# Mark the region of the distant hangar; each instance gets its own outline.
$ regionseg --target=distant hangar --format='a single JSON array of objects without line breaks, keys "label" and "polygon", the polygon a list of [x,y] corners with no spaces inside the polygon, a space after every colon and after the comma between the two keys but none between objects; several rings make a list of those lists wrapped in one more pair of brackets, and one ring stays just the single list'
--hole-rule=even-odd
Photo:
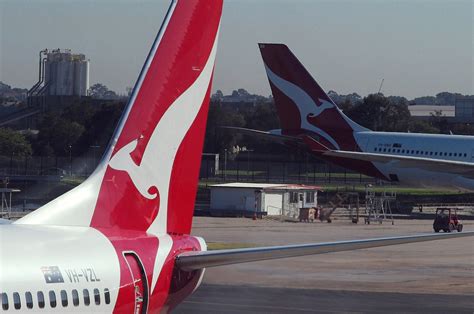
[{"label": "distant hangar", "polygon": [[431,119],[433,115],[436,115],[439,111],[440,116],[444,118],[451,123],[474,123],[474,96],[466,96],[464,97],[455,99],[455,105],[412,105],[408,106],[408,108],[412,117],[419,120],[427,120]]}]

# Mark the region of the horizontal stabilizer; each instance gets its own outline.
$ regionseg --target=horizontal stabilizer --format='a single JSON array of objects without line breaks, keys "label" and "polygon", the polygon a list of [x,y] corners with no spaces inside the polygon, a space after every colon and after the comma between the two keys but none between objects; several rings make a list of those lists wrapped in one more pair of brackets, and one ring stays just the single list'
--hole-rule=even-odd
[{"label": "horizontal stabilizer", "polygon": [[177,256],[176,261],[176,265],[180,268],[188,271],[218,266],[249,262],[302,256],[363,249],[403,244],[455,238],[463,237],[474,236],[474,232],[460,232],[462,233],[430,234],[425,234],[409,236],[379,238],[371,239],[322,243],[296,245],[280,246],[253,248],[206,251],[200,251],[186,252]]},{"label": "horizontal stabilizer", "polygon": [[303,138],[305,142],[309,147],[311,151],[316,152],[326,152],[331,150],[326,146],[321,143],[315,139],[309,136],[304,136],[304,138]]},{"label": "horizontal stabilizer", "polygon": [[226,129],[250,136],[257,136],[264,139],[281,144],[295,143],[296,144],[304,144],[300,137],[284,135],[271,133],[272,132],[258,130],[239,127],[225,126],[221,126],[222,129]]}]

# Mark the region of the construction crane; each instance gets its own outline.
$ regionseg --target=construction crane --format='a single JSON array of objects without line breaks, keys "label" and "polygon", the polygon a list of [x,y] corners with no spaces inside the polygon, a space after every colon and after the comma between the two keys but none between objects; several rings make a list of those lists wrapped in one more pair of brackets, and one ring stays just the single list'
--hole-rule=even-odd
[{"label": "construction crane", "polygon": [[384,79],[383,77],[379,87],[378,92],[378,94],[380,94],[384,81]]}]

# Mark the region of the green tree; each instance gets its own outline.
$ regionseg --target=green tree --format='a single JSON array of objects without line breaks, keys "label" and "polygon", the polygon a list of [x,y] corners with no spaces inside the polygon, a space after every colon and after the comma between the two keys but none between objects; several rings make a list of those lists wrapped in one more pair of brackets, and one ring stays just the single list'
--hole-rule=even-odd
[{"label": "green tree", "polygon": [[225,149],[229,149],[237,144],[241,137],[241,135],[234,131],[221,128],[223,126],[228,126],[245,127],[245,120],[243,115],[234,110],[228,108],[224,108],[219,104],[211,102],[208,116],[208,120],[205,139],[204,152],[222,153]]},{"label": "green tree", "polygon": [[360,104],[348,109],[346,113],[352,119],[358,123],[374,131],[394,131],[405,132],[407,131],[410,119],[410,114],[407,103],[403,99],[391,101],[386,97],[381,94],[371,94],[364,98],[361,104]]},{"label": "green tree", "polygon": [[452,126],[452,130],[451,130],[454,134],[463,135],[474,135],[474,125],[470,124],[460,123]]},{"label": "green tree", "polygon": [[125,106],[125,102],[116,102],[112,103],[103,103],[91,118],[90,123],[86,127],[86,129],[80,141],[81,147],[80,153],[85,153],[89,150],[91,146],[99,146],[101,151],[97,151],[98,154],[103,151],[106,147],[111,138],[120,118]]},{"label": "green tree", "polygon": [[35,151],[39,153],[43,152],[43,146],[51,146],[56,156],[66,156],[73,151],[77,150],[76,144],[79,139],[85,130],[84,126],[76,122],[68,120],[55,114],[46,114],[43,118],[39,126],[39,130],[38,139],[36,143]]},{"label": "green tree", "polygon": [[405,101],[401,101],[397,103],[390,102],[383,112],[382,119],[383,124],[381,129],[384,131],[397,132],[406,132],[408,129],[411,116],[407,103]]},{"label": "green tree", "polygon": [[32,148],[25,136],[19,133],[7,128],[0,128],[0,151],[1,155],[8,156],[14,155],[17,156],[30,156],[32,153]]},{"label": "green tree", "polygon": [[431,125],[439,130],[439,132],[446,134],[450,132],[450,127],[448,122],[445,116],[443,116],[442,110],[435,110],[435,112],[430,114],[430,121]]},{"label": "green tree", "polygon": [[440,130],[436,128],[426,121],[418,120],[411,120],[409,123],[408,131],[414,133],[423,133],[438,134]]},{"label": "green tree", "polygon": [[91,97],[101,99],[115,99],[117,98],[117,94],[113,91],[108,89],[108,87],[102,84],[98,83],[96,83],[89,88],[89,93]]}]

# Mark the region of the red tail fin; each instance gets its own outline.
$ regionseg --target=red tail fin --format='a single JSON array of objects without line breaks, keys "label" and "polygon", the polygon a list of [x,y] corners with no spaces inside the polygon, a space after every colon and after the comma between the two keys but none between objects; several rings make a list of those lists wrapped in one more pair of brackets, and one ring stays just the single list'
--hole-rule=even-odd
[{"label": "red tail fin", "polygon": [[88,225],[98,228],[115,228],[146,231],[156,234],[190,232],[207,116],[212,78],[222,6],[222,0],[203,1],[195,0],[173,1],[160,31],[155,41],[135,87],[132,96],[101,164],[91,177],[79,187],[46,205],[20,222],[67,225]]},{"label": "red tail fin", "polygon": [[356,148],[352,133],[367,130],[354,122],[344,115],[308,72],[286,45],[280,44],[259,44],[261,53],[274,98],[283,131],[289,133],[295,133],[307,131],[316,133],[327,146],[337,149],[347,147]]}]

